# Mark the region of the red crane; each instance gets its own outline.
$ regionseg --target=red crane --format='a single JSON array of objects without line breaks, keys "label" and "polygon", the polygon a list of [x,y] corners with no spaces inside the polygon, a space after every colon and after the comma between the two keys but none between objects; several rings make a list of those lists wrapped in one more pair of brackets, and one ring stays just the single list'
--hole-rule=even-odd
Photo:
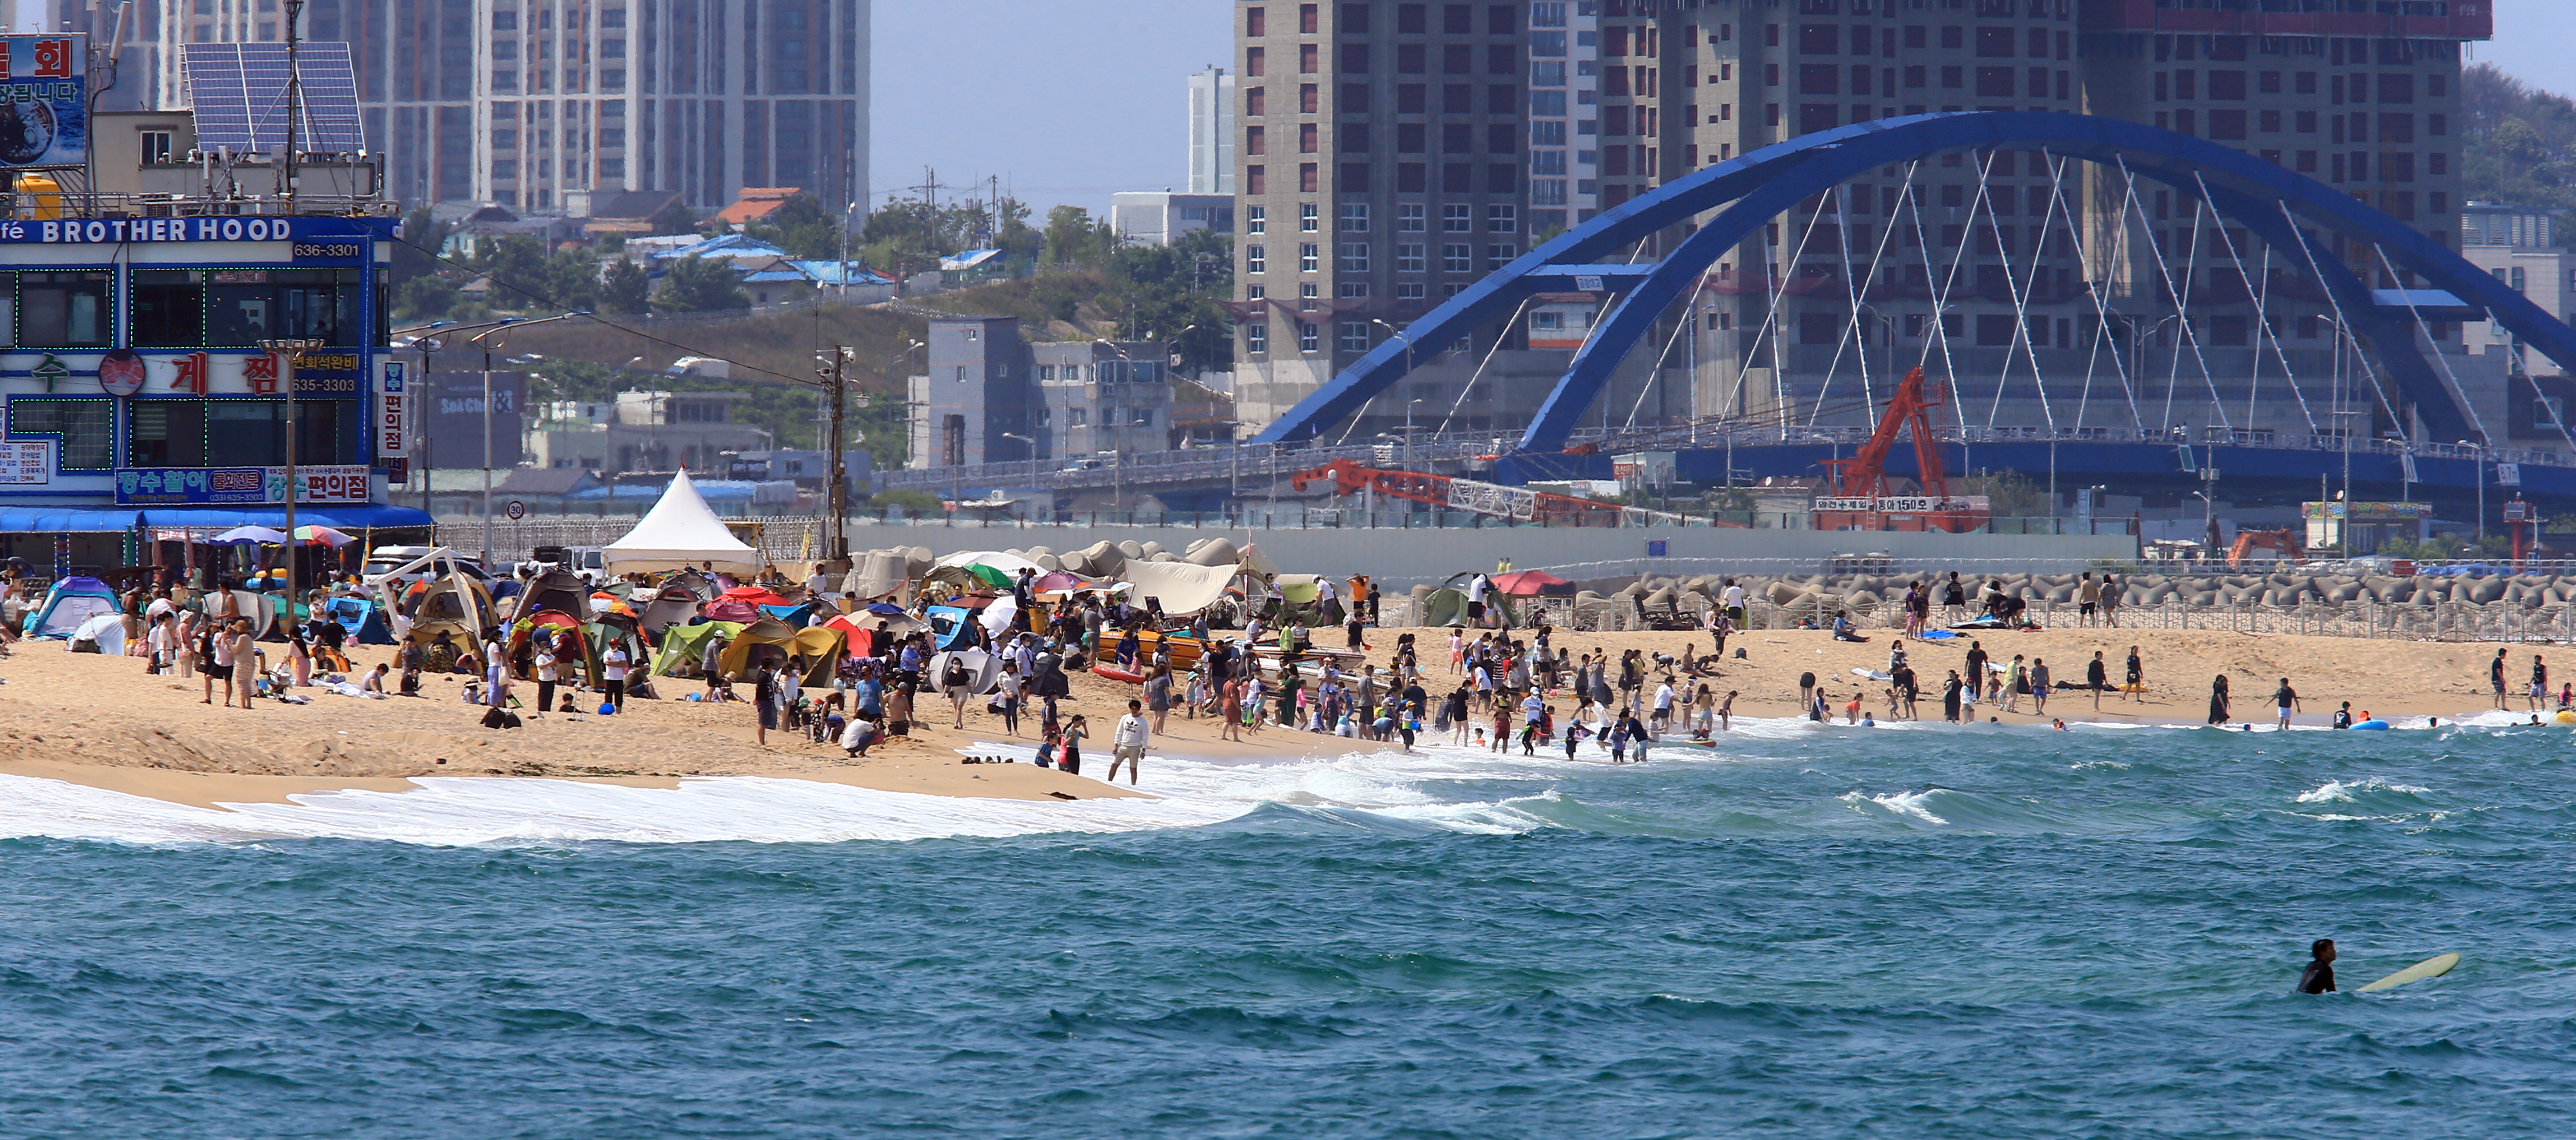
[{"label": "red crane", "polygon": [[[1984,497],[1952,497],[1928,410],[1943,405],[1944,391],[1917,367],[1909,371],[1899,384],[1870,439],[1851,458],[1824,460],[1830,491],[1814,505],[1816,529],[1967,532],[1984,526],[1990,514]],[[1909,429],[1918,465],[1920,496],[1890,496],[1884,465],[1900,430]]]}]

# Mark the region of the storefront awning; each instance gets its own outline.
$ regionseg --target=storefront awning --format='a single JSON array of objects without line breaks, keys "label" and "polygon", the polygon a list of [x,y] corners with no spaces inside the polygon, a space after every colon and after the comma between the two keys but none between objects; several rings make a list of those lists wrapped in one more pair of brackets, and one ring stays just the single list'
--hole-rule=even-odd
[{"label": "storefront awning", "polygon": [[137,524],[137,512],[132,508],[100,510],[37,507],[33,508],[0,508],[0,533],[85,533],[120,532],[133,529]]},{"label": "storefront awning", "polygon": [[[142,525],[159,528],[226,528],[249,525],[284,529],[286,516],[281,505],[239,507],[153,507],[140,511]],[[299,507],[295,519],[297,525],[323,525],[349,532],[367,528],[424,527],[432,525],[433,517],[416,508],[387,505],[365,504]],[[127,514],[127,526],[135,523],[132,513]]]}]

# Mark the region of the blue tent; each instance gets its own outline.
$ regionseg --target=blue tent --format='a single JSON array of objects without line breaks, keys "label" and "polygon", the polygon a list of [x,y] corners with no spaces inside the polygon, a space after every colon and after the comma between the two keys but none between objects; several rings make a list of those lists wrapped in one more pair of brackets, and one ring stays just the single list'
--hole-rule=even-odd
[{"label": "blue tent", "polygon": [[927,610],[927,619],[931,629],[933,646],[939,652],[971,647],[973,643],[973,611],[957,607],[933,606]]},{"label": "blue tent", "polygon": [[801,629],[809,625],[816,607],[814,602],[810,601],[796,605],[789,606],[779,605],[761,605],[757,607],[764,613],[783,622],[792,628]]},{"label": "blue tent", "polygon": [[55,582],[36,611],[26,619],[24,630],[26,636],[33,638],[69,638],[88,619],[103,613],[114,613],[117,609],[117,599],[113,590],[95,577],[71,576]]},{"label": "blue tent", "polygon": [[325,614],[346,629],[353,643],[375,645],[395,644],[390,627],[379,605],[365,599],[353,597],[332,598],[326,605]]}]

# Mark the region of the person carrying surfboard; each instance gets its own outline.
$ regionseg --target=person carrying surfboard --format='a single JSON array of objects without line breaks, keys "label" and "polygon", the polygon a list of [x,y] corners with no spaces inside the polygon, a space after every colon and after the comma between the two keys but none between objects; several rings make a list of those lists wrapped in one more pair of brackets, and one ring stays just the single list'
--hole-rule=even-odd
[{"label": "person carrying surfboard", "polygon": [[2306,967],[2295,991],[2302,994],[2318,994],[2337,991],[2332,964],[2338,955],[2332,939],[2318,939],[2312,945],[2312,960]]}]

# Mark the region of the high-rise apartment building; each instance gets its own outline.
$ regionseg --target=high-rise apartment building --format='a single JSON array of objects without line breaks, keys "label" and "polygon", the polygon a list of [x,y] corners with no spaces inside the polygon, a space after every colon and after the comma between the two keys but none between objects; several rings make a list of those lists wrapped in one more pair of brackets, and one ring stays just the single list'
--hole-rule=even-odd
[{"label": "high-rise apartment building", "polygon": [[1188,194],[1233,194],[1235,190],[1235,135],[1236,113],[1235,78],[1223,68],[1213,66],[1189,77]]},{"label": "high-rise apartment building", "polygon": [[[1528,249],[1526,3],[1261,2],[1236,5],[1239,118],[1237,213],[1237,411],[1254,428],[1293,405],[1384,336]],[[1423,370],[1411,390],[1470,383],[1452,360]],[[1491,387],[1466,399],[1498,406],[1503,393]]]},{"label": "high-rise apartment building", "polygon": [[[1689,172],[1810,132],[1878,118],[1938,111],[2029,110],[2117,116],[2201,137],[2321,179],[2446,242],[2457,242],[2460,43],[2490,36],[2492,17],[2464,6],[2309,0],[2293,5],[2177,5],[2160,0],[1523,0],[1518,4],[1238,2],[1243,88],[1243,189],[1237,380],[1245,421],[1258,425],[1495,262],[1487,255],[1451,260],[1445,231],[1413,246],[1380,222],[1387,208],[1470,222],[1516,207],[1520,247]],[[2334,334],[2299,290],[2265,291],[2264,282],[2304,268],[2170,188],[2032,150],[1941,154],[1855,179],[1784,214],[1722,260],[1656,338],[1675,347],[1630,361],[1602,402],[1619,417],[1810,415],[1838,422],[1864,417],[1862,371],[1877,381],[1938,343],[1983,415],[2002,423],[2057,423],[2102,369],[2098,346],[2191,353],[2198,401],[2178,400],[2160,366],[2153,397],[2238,429],[2291,422],[2279,367],[2331,372]],[[1480,406],[1462,380],[1555,373],[1610,297],[1548,294],[1491,336],[1373,405],[1362,428],[1381,431],[1418,398],[1499,429],[1525,422],[1535,400]],[[1494,163],[1514,135],[1525,149],[1517,203],[1439,177],[1457,157]],[[1516,49],[1525,60],[1517,113],[1496,101],[1505,79],[1477,68]],[[2346,258],[2375,283],[2406,283],[2355,248]],[[1408,105],[1404,85],[1419,74],[1430,99]],[[1430,177],[1409,184],[1401,171],[1419,154]],[[2191,321],[2163,321],[2181,295]],[[1634,252],[1659,257],[1668,234]]]},{"label": "high-rise apartment building", "polygon": [[[314,0],[305,9],[304,38],[350,42],[369,146],[389,155],[389,191],[408,202],[493,201],[522,210],[560,210],[567,194],[585,190],[672,189],[701,209],[728,204],[743,186],[796,186],[836,205],[864,195],[868,138],[869,0]],[[272,42],[284,39],[280,0],[142,0],[128,26],[118,86],[101,107],[186,107],[178,47],[191,42]],[[57,0],[61,26],[107,35],[113,15]]]}]

